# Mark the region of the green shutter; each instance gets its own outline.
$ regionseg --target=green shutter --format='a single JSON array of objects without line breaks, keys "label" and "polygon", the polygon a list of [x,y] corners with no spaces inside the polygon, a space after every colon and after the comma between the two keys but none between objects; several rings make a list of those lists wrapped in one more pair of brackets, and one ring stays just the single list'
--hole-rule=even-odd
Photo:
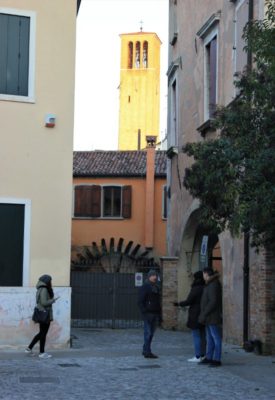
[{"label": "green shutter", "polygon": [[26,17],[4,14],[0,14],[0,93],[3,94],[13,95],[28,96],[29,64],[29,50],[30,28],[30,18]]}]

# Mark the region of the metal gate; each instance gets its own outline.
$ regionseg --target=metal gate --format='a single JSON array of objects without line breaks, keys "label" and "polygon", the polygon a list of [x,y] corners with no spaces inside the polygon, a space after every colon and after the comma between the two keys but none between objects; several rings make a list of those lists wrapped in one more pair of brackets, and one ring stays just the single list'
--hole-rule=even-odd
[{"label": "metal gate", "polygon": [[140,312],[137,305],[138,297],[139,284],[146,279],[146,275],[150,268],[155,268],[159,273],[159,267],[155,265],[150,267],[138,267],[134,268],[130,267],[113,268],[112,270],[104,270],[99,266],[94,266],[85,270],[76,267],[72,269],[71,274],[72,298],[72,326],[77,327],[102,328],[137,328],[143,325]]}]

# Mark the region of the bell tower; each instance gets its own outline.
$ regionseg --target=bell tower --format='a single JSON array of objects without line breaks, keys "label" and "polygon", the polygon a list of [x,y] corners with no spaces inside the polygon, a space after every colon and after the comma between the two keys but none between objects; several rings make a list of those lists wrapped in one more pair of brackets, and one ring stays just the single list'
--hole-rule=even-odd
[{"label": "bell tower", "polygon": [[119,141],[118,146],[119,150],[137,150],[146,148],[146,136],[156,136],[159,142],[159,124],[160,102],[160,48],[161,42],[156,33],[149,33],[143,32],[141,27],[141,32],[121,34],[121,55],[120,78],[120,98],[119,121]]}]

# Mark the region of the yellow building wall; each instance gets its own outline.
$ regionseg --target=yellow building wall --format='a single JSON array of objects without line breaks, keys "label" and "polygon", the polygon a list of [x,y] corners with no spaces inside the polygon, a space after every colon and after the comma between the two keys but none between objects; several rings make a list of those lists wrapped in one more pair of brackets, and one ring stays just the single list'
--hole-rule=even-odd
[{"label": "yellow building wall", "polygon": [[[108,246],[111,238],[115,238],[115,245],[116,247],[120,238],[124,238],[124,247],[131,239],[134,243],[134,245],[139,244],[145,249],[145,212],[146,180],[138,178],[74,178],[73,185],[88,184],[93,184],[102,185],[107,184],[128,185],[132,185],[132,215],[130,219],[93,219],[73,218],[72,223],[72,248],[73,252],[79,246],[89,246],[95,241],[99,246],[103,237],[106,241]],[[154,213],[154,240],[153,253],[158,256],[162,256],[166,254],[166,221],[162,217],[162,189],[166,182],[165,178],[155,180]]]},{"label": "yellow building wall", "polygon": [[[146,148],[146,136],[149,135],[157,136],[157,143],[159,140],[159,125],[160,103],[160,40],[155,33],[138,32],[138,33],[120,35],[121,37],[121,59],[120,82],[120,99],[119,122],[119,142],[118,146],[119,150],[138,150],[138,131],[140,128],[141,136],[141,149]],[[148,43],[148,64],[147,69],[143,67],[142,62],[143,44],[146,40]],[[135,64],[135,45],[139,40],[141,49],[140,54],[141,61],[139,69]],[[133,42],[133,67],[129,69],[129,42]]]},{"label": "yellow building wall", "polygon": [[[28,285],[35,285],[40,274],[52,274],[54,286],[70,286],[70,262],[72,163],[73,137],[74,93],[75,57],[76,0],[49,0],[45,1],[29,0],[0,0],[0,8],[12,9],[35,12],[36,27],[35,34],[35,79],[34,102],[25,102],[0,100],[1,139],[0,154],[1,163],[0,174],[0,198],[27,199],[31,201],[31,212],[28,275]],[[44,116],[49,113],[56,114],[56,127],[51,129],[44,127]]]}]

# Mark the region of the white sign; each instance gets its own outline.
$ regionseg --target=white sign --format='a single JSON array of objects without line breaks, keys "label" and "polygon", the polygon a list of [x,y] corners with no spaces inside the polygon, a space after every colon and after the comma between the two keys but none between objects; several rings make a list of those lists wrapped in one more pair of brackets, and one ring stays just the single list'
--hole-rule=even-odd
[{"label": "white sign", "polygon": [[141,273],[137,272],[136,274],[135,272],[135,287],[139,287],[143,285],[143,273]]},{"label": "white sign", "polygon": [[206,256],[207,254],[208,241],[208,237],[206,234],[204,237],[203,235],[201,247],[201,253],[200,251],[201,256]]}]

